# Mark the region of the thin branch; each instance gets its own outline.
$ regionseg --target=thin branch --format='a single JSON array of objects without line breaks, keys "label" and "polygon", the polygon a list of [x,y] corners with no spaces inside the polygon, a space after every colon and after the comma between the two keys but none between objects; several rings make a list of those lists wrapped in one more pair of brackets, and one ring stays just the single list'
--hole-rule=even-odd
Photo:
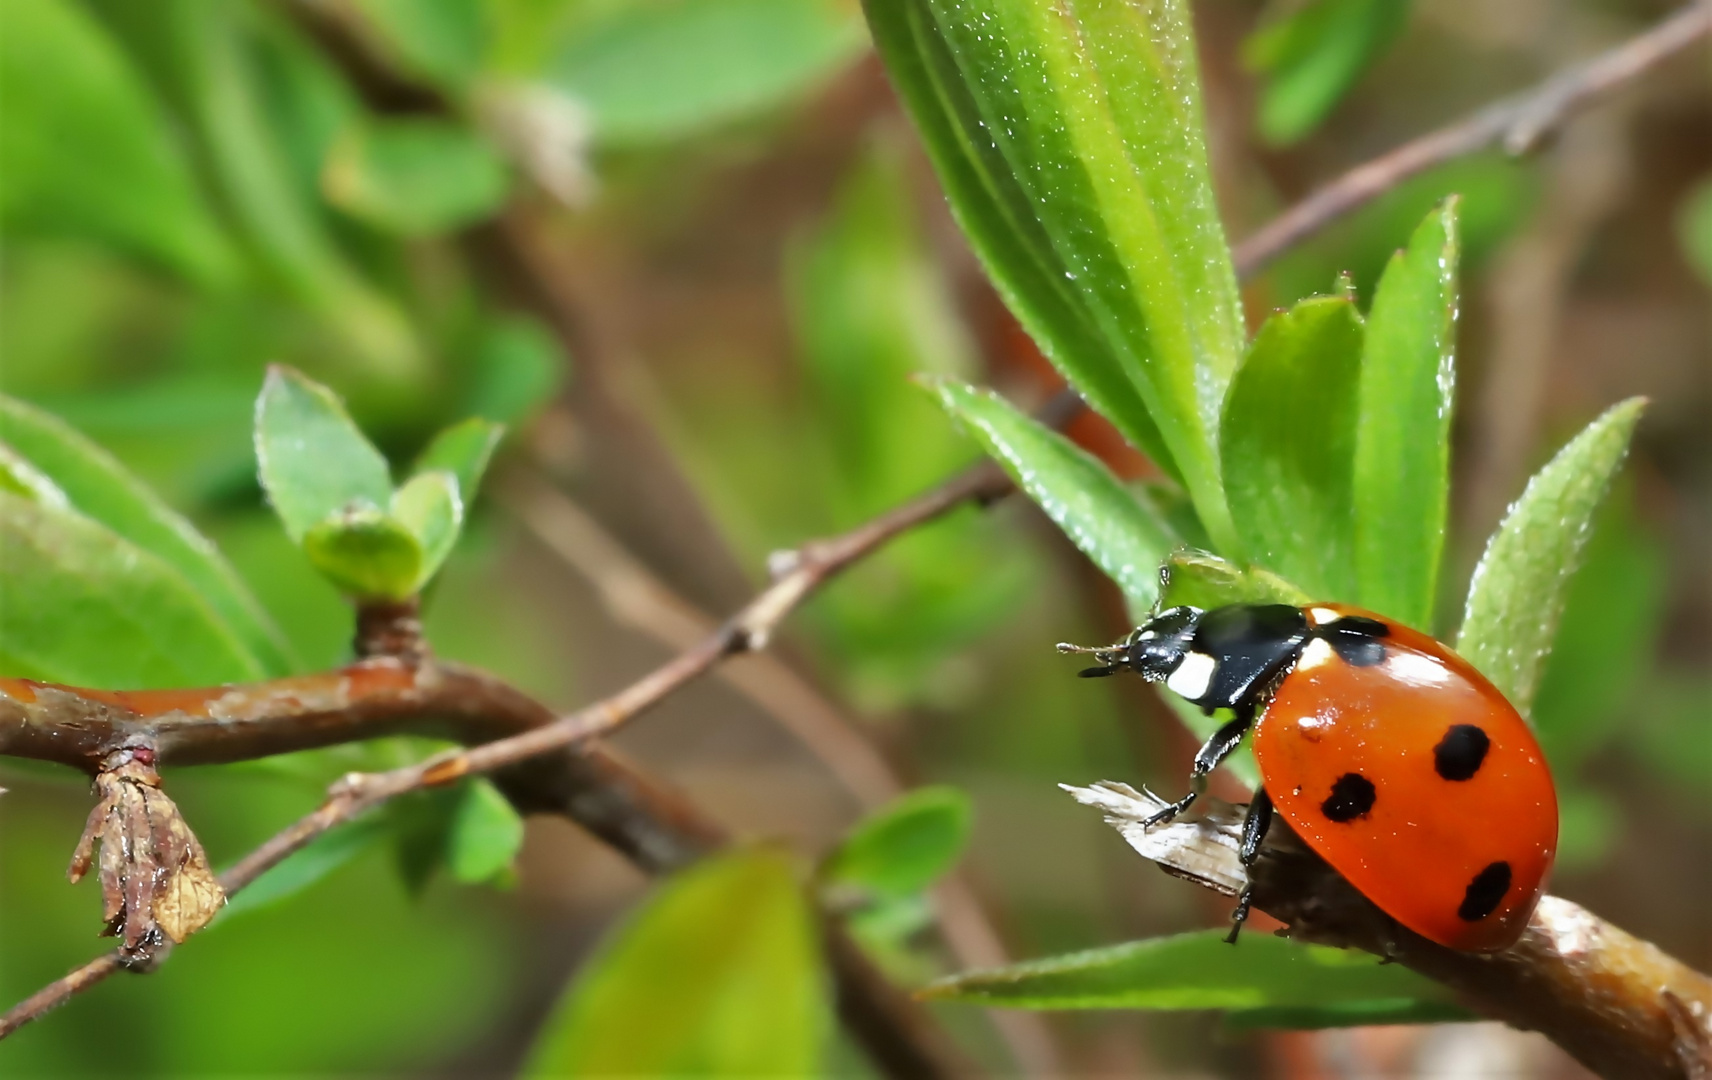
[{"label": "thin branch", "polygon": [[[1011,488],[999,470],[983,465],[843,536],[806,545],[770,587],[715,632],[622,692],[562,719],[493,742],[388,773],[346,778],[322,807],[264,845],[222,877],[231,894],[335,825],[393,796],[474,773],[525,766],[529,759],[573,747],[622,724],[731,656],[764,648],[777,624],[818,586],[893,537],[968,501],[998,498]],[[1425,948],[1398,958],[1467,993],[1490,1013],[1544,1031],[1588,1062],[1631,1051],[1643,1036],[1682,1054],[1684,1023],[1712,1012],[1712,1002],[1691,983],[1656,996],[1650,1013],[1639,999],[1625,1003],[1640,1012],[1588,1018],[1588,966],[1608,977],[1601,963],[1639,964],[1648,976],[1679,975],[1680,964],[1581,912],[1566,937],[1552,936],[1541,949],[1475,968],[1463,954],[1435,957]],[[1501,143],[1512,153],[1523,153],[1572,113],[1712,30],[1712,3],[1685,8],[1643,35],[1524,94],[1415,141],[1347,173],[1240,244],[1234,256],[1240,275],[1249,277],[1279,253],[1406,179],[1438,164]],[[140,718],[119,695],[83,694],[87,707],[76,723],[55,724],[21,706],[69,702],[77,692],[7,680],[0,684],[0,752],[82,764],[118,734],[143,728],[161,737],[163,761],[227,761],[371,737],[390,722],[410,731],[424,718],[423,702],[354,702],[332,711],[300,710],[293,715],[213,711],[217,695],[187,711],[156,695],[157,715]],[[669,865],[671,857],[649,850],[651,829],[675,841],[691,839],[646,803],[628,800],[652,787],[630,772],[630,786],[588,786],[558,778],[559,791],[544,797],[578,820],[593,818],[622,833],[642,819],[641,835],[621,838],[641,864]],[[847,976],[843,1006],[866,1016],[854,1029],[885,1032],[877,1057],[909,1075],[950,1075],[949,1055],[922,1050],[939,1037],[935,1028],[910,1033],[875,989]],[[80,968],[0,1017],[0,1038],[120,968],[112,953]],[[316,680],[383,672],[387,660],[299,681],[302,688],[325,694],[349,691]],[[570,755],[596,765],[609,783],[628,771],[602,750],[586,749]],[[1261,908],[1289,914],[1287,887],[1274,894],[1258,884]],[[255,688],[223,688],[227,705],[256,704]],[[1320,894],[1296,883],[1297,902],[1314,911]],[[841,973],[860,950],[835,947],[830,951]],[[1659,1072],[1655,1056],[1640,1075],[1685,1075],[1687,1067]],[[1506,988],[1473,975],[1500,970],[1513,986]],[[1518,1004],[1520,998],[1546,1009],[1545,1023]],[[1341,880],[1326,869],[1322,886],[1334,892]],[[1560,1027],[1554,1008],[1568,1012],[1577,1021]],[[485,715],[453,710],[453,724]],[[601,812],[573,805],[591,798]],[[1347,944],[1364,944],[1344,929]],[[1563,911],[1558,900],[1543,911]]]},{"label": "thin branch", "polygon": [[[540,541],[588,580],[613,619],[670,648],[686,649],[715,629],[716,621],[670,589],[572,499],[530,469],[516,469],[496,479],[494,490],[499,502],[529,528]],[[788,732],[865,807],[874,808],[901,794],[906,787],[877,748],[818,689],[772,652],[761,652],[717,667],[715,673]],[[1009,961],[1003,942],[964,875],[954,871],[938,884],[931,899],[940,933],[959,966],[967,968],[1001,966]],[[1042,1015],[1028,1012],[989,1010],[989,1016],[1018,1063],[1030,1076],[1057,1076],[1063,1073],[1062,1057]]]},{"label": "thin branch", "polygon": [[1712,32],[1712,3],[1696,0],[1645,32],[1584,63],[1556,74],[1532,89],[1483,108],[1467,118],[1413,140],[1346,173],[1298,203],[1235,247],[1234,260],[1240,276],[1250,277],[1289,248],[1412,177],[1447,162],[1497,145],[1515,156],[1535,150],[1552,130],[1611,90],[1630,81]]},{"label": "thin branch", "polygon": [[[1538,1030],[1599,1075],[1644,1080],[1699,1080],[1712,1065],[1712,980],[1567,900],[1543,897],[1519,943],[1502,953],[1486,955],[1449,950],[1412,933],[1378,910],[1276,818],[1259,861],[1253,868],[1253,905],[1286,923],[1292,939],[1367,951],[1404,965],[1451,989],[1470,1010],[1523,1030]],[[1240,861],[1241,810],[1206,796],[1198,813],[1149,829],[1141,823],[1166,803],[1122,784],[1103,782],[1088,788],[1065,787],[1079,802],[1098,808],[1135,850],[1171,874],[1234,897],[1248,879]]]},{"label": "thin branch", "polygon": [[[495,498],[524,524],[540,542],[590,582],[612,619],[671,649],[685,650],[717,630],[718,622],[671,590],[577,503],[531,470],[513,470],[495,480]],[[792,734],[865,807],[877,806],[902,793],[903,786],[872,742],[843,721],[835,707],[812,685],[774,655],[761,652],[743,662],[719,666],[716,674]]]},{"label": "thin branch", "polygon": [[[616,828],[621,849],[650,870],[682,864],[647,841],[662,830],[671,844],[699,828],[714,847],[718,831],[683,806],[674,811],[690,826],[675,828],[658,804],[635,801],[635,779],[608,752],[579,746],[642,713],[729,657],[765,647],[777,625],[816,588],[891,539],[966,502],[1003,494],[1010,483],[996,467],[982,466],[845,534],[809,543],[795,553],[775,583],[714,632],[619,693],[560,719],[504,683],[454,665],[376,657],[330,673],[255,686],[157,692],[84,691],[21,680],[0,680],[0,752],[88,767],[105,749],[145,737],[163,763],[232,761],[417,728],[426,717],[467,738],[484,726],[525,726],[522,732],[381,774],[354,774],[335,784],[326,803],[253,852],[221,878],[229,896],[330,829],[393,797],[477,773],[515,769],[506,790],[523,809],[540,808],[541,793],[525,778],[540,771],[535,759],[554,751],[575,750],[567,760],[597,765],[608,774],[594,782],[549,769],[548,790],[558,780],[557,809],[609,839]],[[954,1047],[877,973],[865,969],[859,948],[829,948],[839,980],[841,1006],[877,1061],[908,1064],[903,1076],[948,1076],[964,1071]],[[116,957],[88,964],[0,1017],[0,1038],[117,970]]]}]

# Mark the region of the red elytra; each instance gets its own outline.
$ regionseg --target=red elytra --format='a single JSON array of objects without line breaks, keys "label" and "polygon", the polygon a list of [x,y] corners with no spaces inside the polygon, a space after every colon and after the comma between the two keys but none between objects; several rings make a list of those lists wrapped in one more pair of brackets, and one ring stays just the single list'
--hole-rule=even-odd
[{"label": "red elytra", "polygon": [[[1383,619],[1387,625],[1386,659],[1368,667],[1347,663],[1332,650],[1306,647],[1273,695],[1256,724],[1253,746],[1264,784],[1278,812],[1312,848],[1382,910],[1422,937],[1458,950],[1499,951],[1516,942],[1541,893],[1555,856],[1559,816],[1553,780],[1533,731],[1500,692],[1466,661],[1434,638]],[[1363,792],[1336,802],[1338,782],[1348,776],[1365,777],[1375,789],[1369,806],[1357,814]],[[1369,618],[1380,617],[1343,604],[1309,607]]]}]

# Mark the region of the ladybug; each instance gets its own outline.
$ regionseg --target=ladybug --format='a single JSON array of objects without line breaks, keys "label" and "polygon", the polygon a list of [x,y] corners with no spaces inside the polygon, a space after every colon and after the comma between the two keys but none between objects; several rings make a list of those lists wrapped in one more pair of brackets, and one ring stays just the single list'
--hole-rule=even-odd
[{"label": "ladybug", "polygon": [[[1228,709],[1235,715],[1209,738],[1194,758],[1190,793],[1146,820],[1147,827],[1170,821],[1188,808],[1205,789],[1207,776],[1250,732],[1262,782],[1249,806],[1242,830],[1241,861],[1252,867],[1274,812],[1366,897],[1403,926],[1441,945],[1470,952],[1497,952],[1516,942],[1538,900],[1555,855],[1559,817],[1553,781],[1535,736],[1513,706],[1474,667],[1435,639],[1370,612],[1333,602],[1306,605],[1242,604],[1209,609],[1174,607],[1159,613],[1117,645],[1101,648],[1060,645],[1062,651],[1092,653],[1101,664],[1080,673],[1091,678],[1130,669],[1205,710]],[[1251,885],[1240,896],[1228,941],[1234,943],[1249,910]]]}]

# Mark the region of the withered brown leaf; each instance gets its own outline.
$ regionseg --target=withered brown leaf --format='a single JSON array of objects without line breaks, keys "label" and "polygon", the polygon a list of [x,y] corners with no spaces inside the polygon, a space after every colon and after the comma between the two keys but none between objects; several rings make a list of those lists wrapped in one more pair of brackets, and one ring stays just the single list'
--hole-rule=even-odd
[{"label": "withered brown leaf", "polygon": [[208,923],[227,899],[210,867],[204,851],[171,798],[163,792],[149,756],[122,751],[114,756],[114,766],[97,774],[94,786],[99,797],[72,857],[67,876],[75,883],[83,877],[94,861],[96,842],[100,843],[99,872],[103,896],[104,934],[120,936],[121,950],[130,960],[148,960],[167,938],[177,944]]}]

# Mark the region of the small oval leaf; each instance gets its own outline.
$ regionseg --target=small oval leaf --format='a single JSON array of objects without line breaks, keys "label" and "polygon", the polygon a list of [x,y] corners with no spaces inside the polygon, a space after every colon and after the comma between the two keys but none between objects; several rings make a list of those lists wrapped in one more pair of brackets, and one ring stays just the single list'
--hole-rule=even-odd
[{"label": "small oval leaf", "polygon": [[334,585],[353,598],[401,600],[414,594],[422,578],[424,550],[409,528],[390,515],[369,505],[356,505],[336,513],[306,532],[301,546],[313,565]]},{"label": "small oval leaf", "polygon": [[601,947],[582,969],[544,1027],[523,1075],[530,1077],[606,1077],[623,1075],[752,1077],[820,1075],[829,1012],[815,920],[788,856],[760,847],[716,856],[664,882]]},{"label": "small oval leaf", "polygon": [[464,510],[456,477],[450,472],[438,470],[419,474],[397,490],[392,499],[391,517],[409,531],[416,541],[422,554],[417,578],[410,591],[418,591],[439,569],[455,544],[463,524]]},{"label": "small oval leaf", "polygon": [[388,506],[392,495],[390,471],[386,460],[361,432],[333,391],[288,367],[274,365],[270,366],[256,410],[255,443],[261,482],[292,540],[302,542],[311,529],[345,508],[361,503],[376,508]]},{"label": "small oval leaf", "polygon": [[473,503],[481,480],[505,431],[505,425],[476,416],[452,425],[439,432],[417,458],[412,471],[417,474],[439,470],[451,473],[456,478],[459,498],[466,509]]},{"label": "small oval leaf", "polygon": [[967,844],[972,824],[973,809],[968,795],[949,786],[932,786],[909,792],[862,819],[821,867],[823,878],[830,883],[852,885],[884,896],[904,896],[925,889],[954,866]]},{"label": "small oval leaf", "polygon": [[479,884],[506,878],[522,846],[524,838],[524,822],[510,802],[485,777],[477,777],[469,781],[452,819],[448,841],[447,865],[455,879],[466,884]]}]

